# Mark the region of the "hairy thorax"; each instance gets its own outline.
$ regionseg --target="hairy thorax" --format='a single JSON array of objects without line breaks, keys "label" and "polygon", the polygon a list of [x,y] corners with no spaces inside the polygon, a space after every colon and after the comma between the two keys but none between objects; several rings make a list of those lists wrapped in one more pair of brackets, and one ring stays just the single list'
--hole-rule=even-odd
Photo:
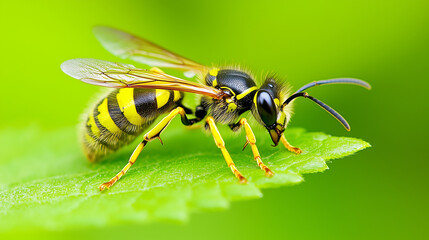
[{"label": "hairy thorax", "polygon": [[229,97],[221,99],[202,98],[202,104],[207,110],[210,109],[210,114],[215,120],[217,122],[224,124],[231,124],[237,121],[241,114],[251,109],[253,98],[257,89],[255,82],[251,76],[243,71],[230,69],[213,69],[206,75],[205,80],[207,85],[223,90]]}]

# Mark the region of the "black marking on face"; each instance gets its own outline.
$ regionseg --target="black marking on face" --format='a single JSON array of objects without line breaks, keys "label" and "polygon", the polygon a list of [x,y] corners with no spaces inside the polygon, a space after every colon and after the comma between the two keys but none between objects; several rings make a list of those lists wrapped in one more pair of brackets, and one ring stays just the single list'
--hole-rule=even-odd
[{"label": "black marking on face", "polygon": [[274,78],[267,78],[264,83],[261,87],[260,89],[262,89],[266,91],[270,94],[273,99],[278,98],[279,98],[280,87],[279,87]]}]

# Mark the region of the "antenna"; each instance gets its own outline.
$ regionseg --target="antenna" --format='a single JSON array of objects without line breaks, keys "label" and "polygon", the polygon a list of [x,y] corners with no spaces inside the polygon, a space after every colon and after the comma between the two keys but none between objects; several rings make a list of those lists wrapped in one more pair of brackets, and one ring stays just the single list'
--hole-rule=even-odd
[{"label": "antenna", "polygon": [[307,89],[315,86],[331,84],[351,84],[356,85],[369,89],[371,89],[371,85],[368,83],[362,80],[351,78],[335,78],[337,79],[332,79],[316,81],[309,83],[305,85],[299,89],[294,93],[297,93],[302,92]]},{"label": "antenna", "polygon": [[317,99],[313,97],[308,95],[308,93],[304,92],[305,93],[300,92],[302,93],[296,93],[291,96],[282,104],[281,109],[282,109],[293,100],[299,97],[302,97],[307,98],[311,100],[317,104],[329,113],[335,118],[344,126],[347,131],[350,131],[350,126],[346,120],[337,112],[333,109],[324,103]]}]

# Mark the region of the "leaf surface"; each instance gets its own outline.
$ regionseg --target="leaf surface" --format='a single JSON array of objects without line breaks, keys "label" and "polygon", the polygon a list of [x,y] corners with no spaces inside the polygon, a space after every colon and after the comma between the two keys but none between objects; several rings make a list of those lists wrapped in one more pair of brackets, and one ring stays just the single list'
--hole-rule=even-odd
[{"label": "leaf surface", "polygon": [[320,172],[327,169],[326,160],[340,158],[371,146],[362,140],[344,137],[335,137],[322,133],[308,133],[301,129],[288,129],[286,134],[288,141],[304,150],[300,156],[287,151],[283,146],[271,147],[271,141],[265,132],[256,131],[257,143],[264,162],[276,173],[273,178],[267,178],[254,162],[250,147],[241,152],[245,139],[244,133],[227,135],[228,129],[220,128],[229,151],[238,168],[249,181],[246,185],[239,184],[237,180],[226,165],[220,150],[216,147],[211,136],[198,129],[184,129],[176,120],[162,135],[164,146],[156,141],[149,143],[145,148],[137,161],[126,175],[109,190],[100,193],[98,186],[112,177],[124,166],[137,141],[100,163],[94,164],[87,162],[80,150],[75,129],[69,128],[46,133],[35,127],[18,130],[1,130],[0,143],[3,149],[0,156],[0,229],[9,230],[17,227],[59,229],[93,226],[101,226],[141,222],[164,221],[185,222],[192,212],[227,209],[231,201],[251,199],[262,197],[261,189],[297,184],[303,181],[302,174]]}]

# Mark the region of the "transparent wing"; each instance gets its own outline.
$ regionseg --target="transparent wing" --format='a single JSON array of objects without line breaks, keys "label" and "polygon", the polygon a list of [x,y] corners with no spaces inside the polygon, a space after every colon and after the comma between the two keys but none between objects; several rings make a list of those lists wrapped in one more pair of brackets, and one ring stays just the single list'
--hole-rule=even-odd
[{"label": "transparent wing", "polygon": [[135,61],[141,63],[162,68],[171,68],[196,73],[205,71],[206,67],[169,51],[149,41],[139,37],[113,28],[102,26],[98,26],[93,30],[96,37],[103,47],[113,54],[124,59],[130,59]]},{"label": "transparent wing", "polygon": [[61,69],[67,74],[72,77],[87,83],[95,85],[116,88],[148,88],[172,90],[195,93],[209,96],[218,99],[223,97],[224,95],[223,91],[202,84],[189,81],[168,75],[162,72],[142,69],[139,69],[130,64],[116,63],[102,60],[92,59],[73,59],[65,62],[61,65]]}]

